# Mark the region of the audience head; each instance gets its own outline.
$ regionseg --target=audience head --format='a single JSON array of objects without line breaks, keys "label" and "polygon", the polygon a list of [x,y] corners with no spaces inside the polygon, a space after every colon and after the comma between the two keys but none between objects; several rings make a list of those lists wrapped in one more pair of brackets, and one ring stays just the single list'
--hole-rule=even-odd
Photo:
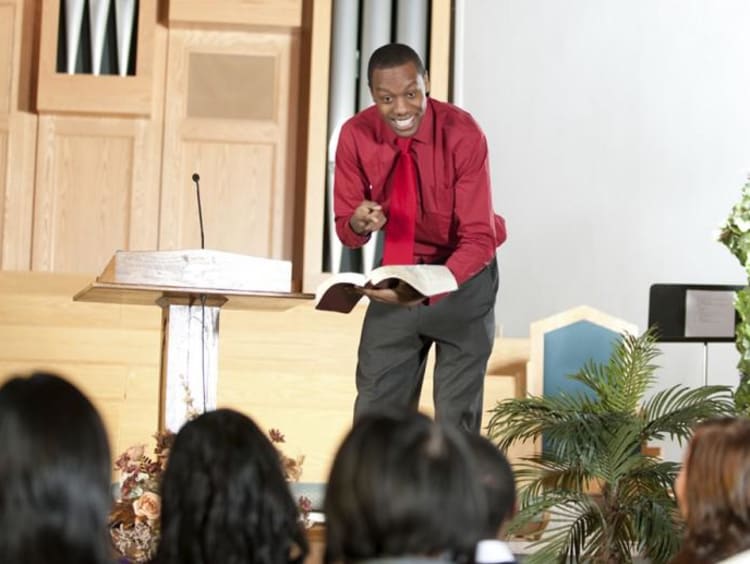
[{"label": "audience head", "polygon": [[168,460],[162,484],[161,540],[156,559],[159,564],[240,563],[271,564],[301,561],[307,553],[307,543],[297,507],[284,477],[279,453],[266,436],[249,417],[232,410],[221,409],[202,414],[182,427],[175,438]]},{"label": "audience head", "polygon": [[37,372],[25,377],[12,377],[0,389],[0,562],[32,564],[94,564],[109,561],[111,555],[107,523],[111,502],[110,488],[111,472],[110,450],[103,422],[91,402],[72,384],[54,374]]},{"label": "audience head", "polygon": [[357,420],[336,454],[329,478],[324,505],[326,520],[326,562],[351,563],[374,558],[411,556],[446,557],[456,560],[470,559],[485,527],[486,506],[481,487],[476,480],[472,458],[462,434],[457,430],[443,426],[416,412],[367,416]]},{"label": "audience head", "polygon": [[501,537],[505,526],[514,515],[516,508],[516,491],[514,473],[508,460],[501,450],[484,436],[469,433],[466,437],[474,458],[478,481],[483,488],[487,500],[488,510],[487,528],[485,538]]},{"label": "audience head", "polygon": [[697,426],[687,448],[682,468],[675,484],[675,489],[679,505],[687,527],[685,542],[680,554],[686,557],[679,561],[689,562],[716,561],[750,548],[750,420],[743,418],[722,418],[704,422]]}]

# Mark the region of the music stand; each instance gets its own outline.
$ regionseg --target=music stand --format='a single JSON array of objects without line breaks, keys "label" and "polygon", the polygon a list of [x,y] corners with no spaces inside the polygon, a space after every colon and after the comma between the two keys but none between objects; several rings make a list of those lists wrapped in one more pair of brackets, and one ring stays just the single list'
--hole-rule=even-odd
[{"label": "music stand", "polygon": [[656,337],[659,342],[699,342],[704,344],[703,364],[704,386],[708,384],[708,342],[734,342],[736,327],[739,317],[734,307],[734,297],[736,292],[742,290],[744,286],[736,285],[685,284],[654,284],[650,286],[648,327],[655,326],[657,330]]}]

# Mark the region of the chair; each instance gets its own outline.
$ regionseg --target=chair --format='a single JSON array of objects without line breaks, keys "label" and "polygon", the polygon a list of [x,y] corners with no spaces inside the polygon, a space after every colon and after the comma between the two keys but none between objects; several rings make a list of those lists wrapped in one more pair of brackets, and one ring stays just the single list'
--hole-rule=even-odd
[{"label": "chair", "polygon": [[560,392],[573,393],[584,389],[582,384],[569,380],[568,376],[579,371],[589,361],[606,364],[611,354],[615,343],[623,332],[637,334],[637,326],[604,313],[588,306],[580,306],[531,323],[530,329],[530,352],[527,367],[527,386],[529,394],[537,396],[559,394]]}]

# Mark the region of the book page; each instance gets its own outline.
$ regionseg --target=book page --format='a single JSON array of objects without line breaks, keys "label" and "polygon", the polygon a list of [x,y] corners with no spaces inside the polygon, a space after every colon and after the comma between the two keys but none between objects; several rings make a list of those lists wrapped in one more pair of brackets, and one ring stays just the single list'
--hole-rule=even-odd
[{"label": "book page", "polygon": [[403,280],[425,296],[431,296],[456,290],[458,286],[454,276],[446,266],[442,265],[392,265],[380,267],[372,271],[370,277],[371,283],[376,286],[383,281],[392,278]]}]

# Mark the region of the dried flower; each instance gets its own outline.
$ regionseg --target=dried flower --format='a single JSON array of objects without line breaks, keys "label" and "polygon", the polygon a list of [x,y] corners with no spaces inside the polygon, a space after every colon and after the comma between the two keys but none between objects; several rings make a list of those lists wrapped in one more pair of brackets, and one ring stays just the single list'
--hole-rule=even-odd
[{"label": "dried flower", "polygon": [[146,492],[133,502],[133,510],[136,518],[142,517],[149,521],[154,522],[160,517],[161,509],[161,498],[159,494],[152,492]]},{"label": "dried flower", "polygon": [[312,510],[312,501],[306,496],[300,496],[297,503],[300,510],[300,518],[304,525],[308,528],[312,526],[309,515]]}]

